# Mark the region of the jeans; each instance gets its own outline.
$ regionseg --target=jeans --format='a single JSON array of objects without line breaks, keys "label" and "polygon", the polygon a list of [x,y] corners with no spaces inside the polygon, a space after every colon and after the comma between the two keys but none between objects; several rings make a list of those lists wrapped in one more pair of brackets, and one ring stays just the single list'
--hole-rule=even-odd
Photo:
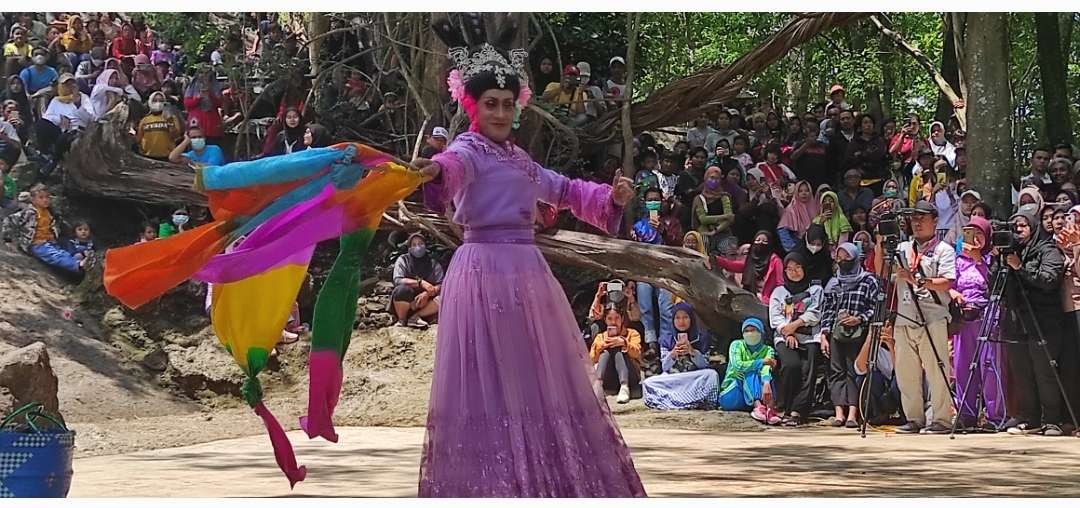
[{"label": "jeans", "polygon": [[[647,283],[637,282],[636,289],[642,323],[645,329],[644,339],[647,344],[657,343],[659,336],[674,335],[673,318],[674,310],[673,297],[671,293],[664,289],[658,289]],[[660,323],[657,327],[657,315],[654,311],[654,291],[658,302]],[[659,335],[656,334],[659,328]]]},{"label": "jeans", "polygon": [[79,261],[72,255],[62,249],[56,244],[52,242],[45,242],[31,246],[31,254],[36,258],[48,265],[60,268],[73,273],[80,273]]}]

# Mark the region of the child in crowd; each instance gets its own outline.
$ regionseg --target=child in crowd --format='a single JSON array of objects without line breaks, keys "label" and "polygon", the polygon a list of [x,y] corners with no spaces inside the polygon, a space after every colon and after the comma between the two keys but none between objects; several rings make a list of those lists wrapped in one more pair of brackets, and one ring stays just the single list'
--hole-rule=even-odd
[{"label": "child in crowd", "polygon": [[159,226],[157,237],[163,239],[187,231],[187,225],[190,220],[190,214],[186,208],[182,207],[173,212],[169,221],[162,221]]},{"label": "child in crowd", "polygon": [[155,226],[156,221],[150,221],[142,225],[142,233],[140,234],[138,243],[141,243],[151,241],[158,239],[158,227]]},{"label": "child in crowd", "polygon": [[91,236],[91,229],[89,223],[84,220],[75,221],[74,237],[68,239],[63,242],[63,249],[70,254],[76,259],[80,261],[91,257],[94,252],[94,242]]},{"label": "child in crowd", "polygon": [[4,220],[3,235],[5,241],[11,241],[13,235],[17,235],[18,246],[21,250],[47,264],[73,274],[81,274],[87,259],[76,259],[72,254],[62,249],[58,243],[58,232],[55,215],[51,209],[51,195],[44,185],[38,183],[30,190],[32,206],[10,215]]}]

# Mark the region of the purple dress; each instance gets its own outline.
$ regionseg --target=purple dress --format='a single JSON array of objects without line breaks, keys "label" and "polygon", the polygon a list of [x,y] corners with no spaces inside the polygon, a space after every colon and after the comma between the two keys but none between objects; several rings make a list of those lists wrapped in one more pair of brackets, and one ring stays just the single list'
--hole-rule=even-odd
[{"label": "purple dress", "polygon": [[532,239],[537,200],[571,211],[581,219],[613,234],[618,228],[623,211],[612,203],[610,186],[569,179],[535,164],[524,150],[509,143],[501,146],[474,132],[457,137],[445,152],[433,157],[443,167],[438,181],[425,185],[425,200],[436,210],[452,200],[455,223],[463,225],[465,241],[452,258],[444,281],[426,436],[421,463],[419,490],[420,497],[618,497],[645,496],[644,489],[605,399],[564,292]]},{"label": "purple dress", "polygon": [[[977,419],[978,399],[980,393],[984,401],[988,421],[998,426],[1004,423],[1006,410],[1004,396],[1005,373],[1003,344],[999,342],[989,342],[975,371],[971,374],[971,363],[977,353],[979,332],[983,323],[982,319],[964,322],[958,334],[953,337],[953,364],[957,386],[955,403],[959,409],[962,427],[974,425]],[[956,256],[956,268],[957,278],[953,288],[962,294],[967,303],[980,309],[986,306],[989,282],[988,269],[989,257],[977,263],[965,254]],[[971,384],[966,384],[970,376]]]}]

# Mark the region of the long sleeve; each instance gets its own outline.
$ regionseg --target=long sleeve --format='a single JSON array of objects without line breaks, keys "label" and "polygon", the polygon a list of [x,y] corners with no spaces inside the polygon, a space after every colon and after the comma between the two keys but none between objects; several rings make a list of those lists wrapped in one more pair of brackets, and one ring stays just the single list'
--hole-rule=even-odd
[{"label": "long sleeve", "polygon": [[393,274],[393,282],[396,287],[402,283],[402,279],[406,278],[406,264],[405,260],[404,255],[399,256],[394,265]]},{"label": "long sleeve", "polygon": [[788,295],[787,289],[778,289],[773,292],[769,301],[769,326],[776,331],[775,340],[780,341],[785,338],[778,331],[789,322],[783,312],[784,300]]},{"label": "long sleeve", "polygon": [[801,319],[807,327],[815,327],[820,323],[823,310],[823,300],[822,296],[823,292],[820,286],[811,286],[809,290],[811,298],[810,302],[805,310],[797,319]]},{"label": "long sleeve", "polygon": [[822,308],[824,313],[821,322],[821,332],[827,334],[831,331],[835,324],[838,311],[838,299],[836,293],[839,285],[835,277],[827,285],[824,293],[823,304]]},{"label": "long sleeve", "polygon": [[[772,366],[765,364],[763,360],[757,360],[761,362],[759,371],[761,375],[763,381],[767,382],[772,380]],[[766,349],[765,358],[775,358],[775,350],[766,344],[764,347]]]},{"label": "long sleeve", "polygon": [[745,269],[746,259],[731,259],[721,256],[715,256],[714,258],[717,266],[731,273],[741,273]]},{"label": "long sleeve", "polygon": [[445,274],[444,270],[441,264],[437,261],[433,261],[432,270],[432,274],[431,276],[432,280],[428,282],[434,285],[438,285],[442,284]]},{"label": "long sleeve", "polygon": [[596,364],[598,362],[600,355],[603,351],[603,343],[606,339],[606,333],[600,332],[594,339],[591,346],[590,351],[590,358],[593,364]]},{"label": "long sleeve", "polygon": [[675,359],[673,351],[663,347],[661,347],[661,370],[665,373],[669,373],[674,365]]},{"label": "long sleeve", "polygon": [[744,374],[753,370],[755,361],[751,359],[741,340],[733,340],[729,346],[727,370],[734,374]]},{"label": "long sleeve", "polygon": [[541,188],[539,199],[555,207],[559,210],[569,209],[577,218],[606,232],[610,235],[617,235],[624,210],[615,204],[612,198],[612,187],[607,184],[601,184],[568,178],[560,174],[536,164]]},{"label": "long sleeve", "polygon": [[435,155],[432,159],[440,165],[440,173],[435,179],[423,185],[424,204],[430,209],[439,213],[444,213],[447,207],[453,200],[456,194],[471,182],[475,173],[473,167],[472,162],[467,156],[448,150]]},{"label": "long sleeve", "polygon": [[783,285],[783,263],[777,254],[772,254],[766,274],[766,279],[762,286],[762,294],[763,298],[770,298],[776,288]]},{"label": "long sleeve", "polygon": [[1021,269],[1016,271],[1020,278],[1025,284],[1039,289],[1048,290],[1060,288],[1064,272],[1064,258],[1058,248],[1051,247],[1043,249],[1038,257],[1034,258],[1036,264],[1029,261]]},{"label": "long sleeve", "polygon": [[626,340],[627,343],[623,350],[627,355],[629,359],[636,361],[640,361],[642,355],[641,342],[641,338],[637,331],[629,328]]}]

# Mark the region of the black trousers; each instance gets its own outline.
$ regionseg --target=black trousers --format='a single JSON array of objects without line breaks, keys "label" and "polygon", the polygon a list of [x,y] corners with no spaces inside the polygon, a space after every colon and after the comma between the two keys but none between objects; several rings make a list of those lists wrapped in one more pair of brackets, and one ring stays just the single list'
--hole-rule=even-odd
[{"label": "black trousers", "polygon": [[39,119],[35,124],[35,130],[37,137],[37,144],[39,151],[53,155],[56,160],[62,159],[69,149],[73,141],[77,138],[79,131],[75,130],[64,132],[61,131],[60,127],[45,119]]},{"label": "black trousers", "polygon": [[[1013,407],[1016,417],[1033,425],[1044,424],[1061,424],[1065,421],[1064,401],[1055,377],[1055,373],[1036,336],[1017,337],[1021,344],[1007,344],[1007,363],[1012,396],[1015,402]],[[1045,321],[1041,328],[1046,340],[1046,347],[1052,358],[1056,361],[1060,360],[1065,330],[1051,321]],[[1055,320],[1058,324],[1063,320]]]},{"label": "black trousers", "polygon": [[859,386],[856,380],[856,375],[854,363],[863,344],[864,339],[855,342],[845,343],[834,341],[830,343],[831,347],[829,383],[831,401],[834,406],[858,406],[858,398]]},{"label": "black trousers", "polygon": [[777,402],[783,412],[797,412],[805,417],[810,407],[810,397],[813,384],[820,344],[816,343],[800,344],[798,348],[793,350],[787,346],[786,342],[779,342],[775,347],[779,361],[779,372],[777,386]]},{"label": "black trousers", "polygon": [[[1066,332],[1063,338],[1063,344],[1059,361],[1059,370],[1068,400],[1074,412],[1080,410],[1080,311],[1066,312]],[[1063,416],[1068,419],[1067,411]]]}]

